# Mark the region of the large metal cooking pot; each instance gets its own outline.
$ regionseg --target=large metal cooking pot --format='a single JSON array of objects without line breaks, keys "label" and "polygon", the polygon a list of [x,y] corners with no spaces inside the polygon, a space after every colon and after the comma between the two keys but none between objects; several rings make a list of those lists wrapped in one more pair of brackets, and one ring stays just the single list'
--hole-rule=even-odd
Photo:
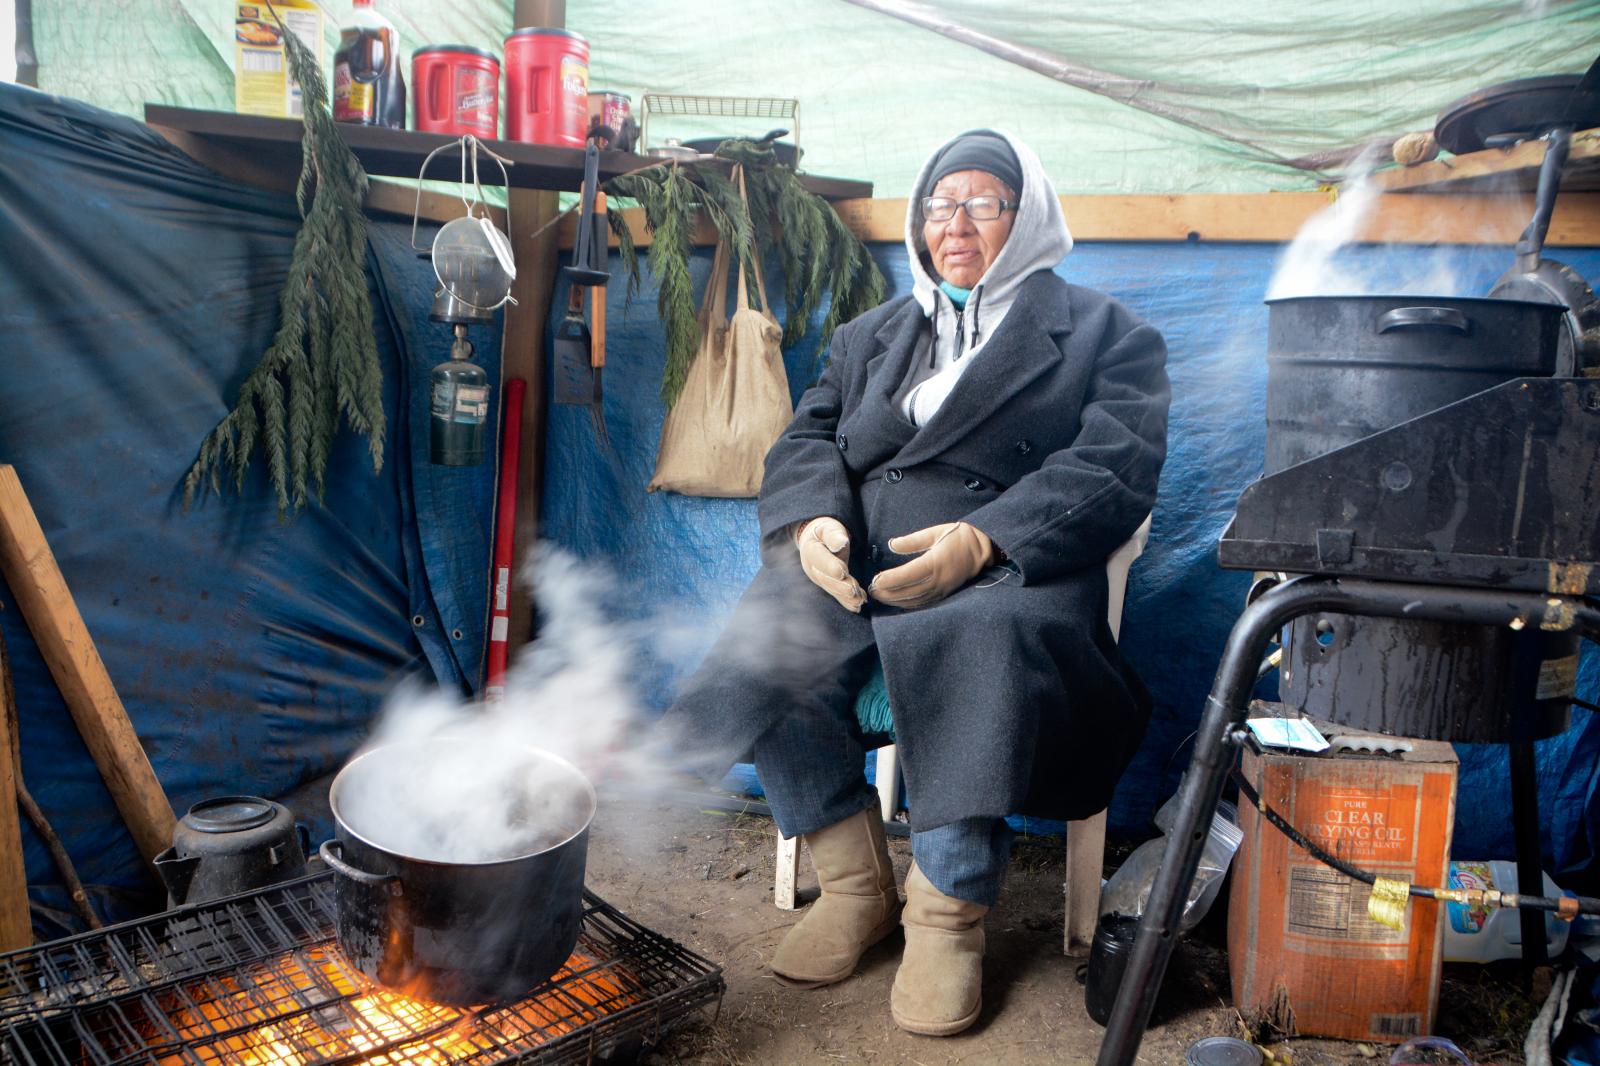
[{"label": "large metal cooking pot", "polygon": [[595,789],[573,765],[554,755],[531,747],[462,738],[430,738],[378,747],[352,760],[334,779],[329,797],[337,834],[320,849],[323,858],[336,873],[337,940],[352,964],[379,983],[417,997],[459,1006],[519,998],[559,969],[573,949],[580,929],[588,827],[596,809]]},{"label": "large metal cooking pot", "polygon": [[[1266,473],[1272,474],[1518,377],[1550,376],[1555,373],[1564,309],[1557,305],[1517,300],[1393,295],[1303,296],[1269,301]],[[1487,627],[1324,613],[1297,619],[1286,628],[1280,690],[1287,703],[1339,724],[1377,732],[1470,742],[1540,739],[1566,729],[1578,641],[1573,634],[1516,634]],[[1456,491],[1509,492],[1515,487],[1475,484],[1473,470],[1451,470]],[[1382,475],[1396,492],[1405,489],[1415,473],[1403,463]],[[1413,531],[1441,551],[1451,550],[1452,529]],[[1513,716],[1513,697],[1530,701],[1530,707]],[[1530,659],[1538,684],[1522,683]]]},{"label": "large metal cooking pot", "polygon": [[1273,473],[1517,377],[1553,375],[1562,325],[1562,309],[1550,304],[1518,300],[1395,295],[1301,296],[1269,300],[1266,475]]}]

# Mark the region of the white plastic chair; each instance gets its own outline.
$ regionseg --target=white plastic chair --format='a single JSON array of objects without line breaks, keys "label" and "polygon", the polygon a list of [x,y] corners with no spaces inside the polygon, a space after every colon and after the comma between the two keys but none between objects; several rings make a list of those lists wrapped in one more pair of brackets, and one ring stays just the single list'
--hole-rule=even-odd
[{"label": "white plastic chair", "polygon": [[[1068,823],[1066,838],[1065,920],[1064,950],[1067,955],[1088,955],[1097,922],[1104,854],[1106,815],[1104,810],[1088,818]],[[1146,547],[1152,523],[1148,516],[1132,536],[1107,559],[1108,623],[1114,639],[1119,639],[1128,572]],[[780,910],[795,910],[796,904],[799,855],[798,839],[778,835],[776,862],[775,903]],[[897,812],[900,776],[895,745],[877,748],[877,785],[884,822],[891,822]]]}]

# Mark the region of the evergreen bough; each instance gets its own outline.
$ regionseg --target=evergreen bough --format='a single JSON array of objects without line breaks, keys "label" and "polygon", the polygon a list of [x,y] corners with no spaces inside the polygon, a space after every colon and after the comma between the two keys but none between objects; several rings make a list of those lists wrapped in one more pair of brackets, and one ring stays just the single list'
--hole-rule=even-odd
[{"label": "evergreen bough", "polygon": [[363,211],[368,177],[338,132],[328,108],[327,88],[316,58],[278,21],[287,49],[290,73],[301,88],[304,118],[301,168],[295,196],[303,222],[295,240],[287,279],[279,298],[280,323],[269,348],[243,383],[235,406],[204,439],[184,482],[185,508],[210,490],[222,494],[224,468],[230,472],[236,491],[241,489],[257,444],[264,453],[281,517],[304,506],[311,492],[322,499],[331,442],[342,414],[352,429],[366,436],[375,473],[381,470],[386,421],[381,399],[382,371],[377,355],[366,275],[366,221]]},{"label": "evergreen bough", "polygon": [[[609,195],[631,198],[644,209],[646,226],[652,235],[650,268],[658,283],[657,308],[667,336],[667,356],[660,395],[669,408],[675,404],[701,341],[689,268],[697,210],[704,210],[724,243],[734,252],[737,268],[746,271],[751,305],[760,310],[754,275],[757,263],[774,247],[784,274],[787,315],[783,344],[797,343],[826,294],[832,294],[816,356],[819,364],[836,327],[882,302],[886,282],[868,252],[823,198],[805,190],[793,168],[776,162],[770,143],[729,139],[715,153],[742,166],[749,207],[735,184],[716,167],[675,160],[611,179],[604,187]],[[629,276],[628,297],[636,295],[640,278],[638,253],[621,207],[608,202],[608,223],[618,239],[620,257]]]}]

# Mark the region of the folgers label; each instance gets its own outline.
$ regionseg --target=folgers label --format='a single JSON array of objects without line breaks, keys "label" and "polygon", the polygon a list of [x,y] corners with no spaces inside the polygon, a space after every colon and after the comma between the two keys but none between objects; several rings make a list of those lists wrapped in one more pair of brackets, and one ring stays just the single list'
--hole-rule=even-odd
[{"label": "folgers label", "polygon": [[581,148],[584,144],[588,121],[588,78],[589,48],[586,39],[566,29],[528,28],[515,31],[505,40],[506,98],[506,136],[508,140]]},{"label": "folgers label", "polygon": [[436,45],[418,49],[413,55],[412,85],[416,100],[414,126],[415,130],[458,136],[469,134],[493,140],[498,134],[500,63],[494,54],[486,50],[464,45]]}]

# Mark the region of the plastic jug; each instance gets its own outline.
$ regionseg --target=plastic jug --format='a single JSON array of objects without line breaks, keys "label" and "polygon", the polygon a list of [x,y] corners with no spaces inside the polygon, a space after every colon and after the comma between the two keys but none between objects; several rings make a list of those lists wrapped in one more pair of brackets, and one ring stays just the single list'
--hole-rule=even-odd
[{"label": "plastic jug", "polygon": [[[1450,902],[1446,908],[1443,959],[1453,962],[1487,962],[1521,957],[1521,922],[1519,910],[1511,908],[1470,907]],[[1480,861],[1460,860],[1450,862],[1449,885],[1458,888],[1488,888],[1513,892],[1519,891],[1515,863],[1508,860]],[[1553,958],[1564,950],[1570,930],[1570,923],[1548,913],[1545,918],[1548,955]],[[1554,897],[1563,893],[1546,873],[1543,877],[1543,895]]]},{"label": "plastic jug", "polygon": [[333,117],[339,122],[404,129],[406,118],[406,88],[401,68],[399,37],[394,25],[372,8],[372,0],[354,0],[354,9],[341,30],[340,42],[333,62]]}]

